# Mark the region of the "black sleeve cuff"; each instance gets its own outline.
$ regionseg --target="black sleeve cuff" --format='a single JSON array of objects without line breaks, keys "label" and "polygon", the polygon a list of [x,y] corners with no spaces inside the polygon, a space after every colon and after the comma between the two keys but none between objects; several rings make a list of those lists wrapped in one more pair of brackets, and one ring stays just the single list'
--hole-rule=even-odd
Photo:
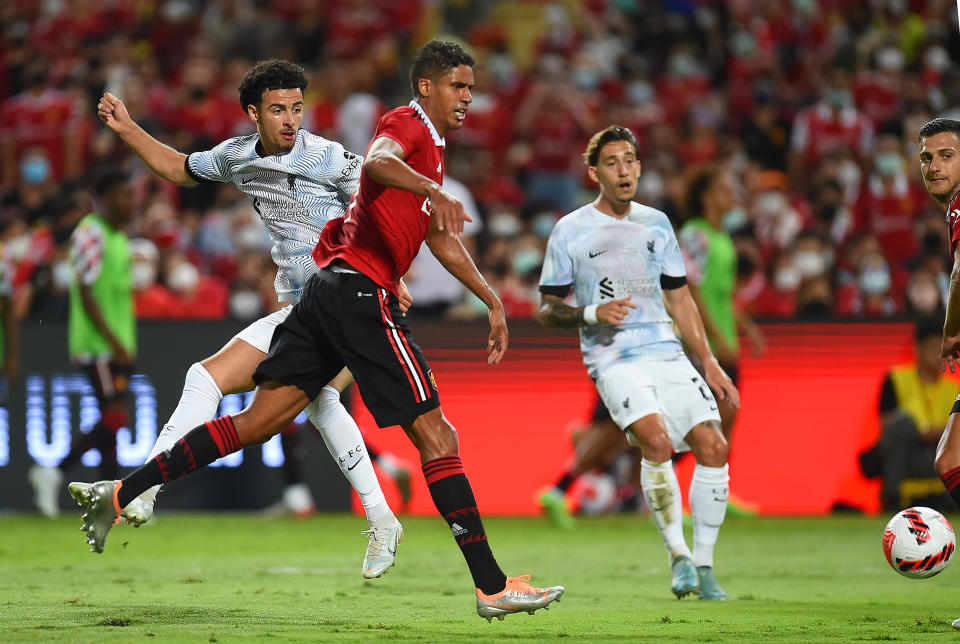
[{"label": "black sleeve cuff", "polygon": [[542,293],[556,296],[562,298],[566,297],[570,292],[571,284],[565,285],[540,285],[538,290]]},{"label": "black sleeve cuff", "polygon": [[200,176],[193,171],[192,170],[189,165],[189,155],[186,156],[184,163],[184,168],[187,175],[194,181],[198,183],[215,183],[215,182]]},{"label": "black sleeve cuff", "polygon": [[667,290],[671,290],[679,288],[687,284],[687,280],[686,276],[680,276],[678,277],[661,274],[660,281],[661,288]]}]

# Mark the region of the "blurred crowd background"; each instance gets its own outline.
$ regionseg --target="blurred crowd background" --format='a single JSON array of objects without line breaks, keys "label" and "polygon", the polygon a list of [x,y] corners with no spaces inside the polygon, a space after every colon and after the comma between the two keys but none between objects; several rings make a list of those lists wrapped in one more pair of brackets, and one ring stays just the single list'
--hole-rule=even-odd
[{"label": "blurred crowd background", "polygon": [[[225,138],[255,131],[236,98],[240,78],[255,60],[274,56],[295,60],[309,71],[304,127],[363,154],[380,114],[411,99],[406,75],[411,55],[428,38],[440,36],[462,40],[477,58],[474,98],[463,129],[447,136],[446,171],[476,220],[465,241],[513,319],[533,318],[538,308],[537,284],[546,240],[556,219],[595,197],[580,157],[592,132],[613,123],[630,127],[639,138],[642,173],[637,200],[665,211],[678,228],[702,208],[703,188],[692,179],[707,165],[719,170],[729,203],[722,221],[735,240],[738,256],[736,304],[759,318],[887,317],[939,310],[945,301],[951,263],[944,217],[922,188],[916,131],[933,116],[960,118],[960,43],[955,2],[944,0],[594,0],[559,2],[525,0],[352,0],[346,3],[309,0],[5,0],[0,7],[0,235],[4,260],[14,271],[14,303],[20,319],[66,319],[69,267],[66,242],[76,222],[92,208],[88,178],[99,166],[123,167],[133,177],[137,208],[131,228],[138,315],[146,319],[253,319],[276,307],[269,239],[247,199],[230,184],[180,188],[157,178],[96,118],[96,101],[105,90],[123,99],[134,119],[155,137],[184,152],[208,149]],[[486,312],[423,253],[407,278],[420,313],[467,319]]]}]

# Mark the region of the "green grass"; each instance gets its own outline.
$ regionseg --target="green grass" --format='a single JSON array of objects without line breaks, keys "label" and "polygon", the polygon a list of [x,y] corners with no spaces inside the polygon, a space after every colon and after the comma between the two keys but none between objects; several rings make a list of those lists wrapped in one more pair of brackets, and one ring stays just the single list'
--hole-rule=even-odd
[{"label": "green grass", "polygon": [[932,580],[912,581],[890,570],[881,553],[883,519],[854,517],[815,519],[728,519],[717,550],[717,575],[732,601],[721,603],[674,599],[669,591],[669,570],[660,540],[648,519],[624,516],[582,521],[574,532],[558,532],[541,519],[487,519],[486,524],[495,552],[508,575],[532,573],[535,585],[565,584],[567,596],[550,611],[516,615],[489,624],[476,615],[471,581],[446,526],[437,518],[407,518],[397,566],[381,580],[364,581],[359,574],[365,544],[363,519],[327,516],[301,521],[241,515],[160,515],[155,525],[136,530],[122,525],[111,533],[104,555],[87,553],[76,515],[49,522],[35,517],[0,517],[0,641],[311,641],[415,640],[432,642],[543,639],[570,641],[811,641],[928,640],[952,637],[950,622],[960,615],[956,573],[952,568]]}]

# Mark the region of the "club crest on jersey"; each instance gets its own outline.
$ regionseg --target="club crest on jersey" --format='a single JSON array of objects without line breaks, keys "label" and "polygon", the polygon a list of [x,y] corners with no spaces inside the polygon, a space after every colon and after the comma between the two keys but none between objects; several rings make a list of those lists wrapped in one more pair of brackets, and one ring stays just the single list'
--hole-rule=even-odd
[{"label": "club crest on jersey", "polygon": [[293,174],[288,174],[287,179],[288,186],[291,191],[296,191],[295,182],[297,175]]}]

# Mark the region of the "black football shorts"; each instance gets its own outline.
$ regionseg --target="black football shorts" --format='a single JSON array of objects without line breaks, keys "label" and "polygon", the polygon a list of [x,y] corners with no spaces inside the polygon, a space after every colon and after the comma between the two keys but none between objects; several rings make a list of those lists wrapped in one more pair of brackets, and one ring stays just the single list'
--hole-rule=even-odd
[{"label": "black football shorts", "polygon": [[421,350],[413,340],[396,297],[361,273],[340,268],[329,268],[321,270],[307,282],[302,298],[293,308],[288,318],[275,329],[268,356],[256,369],[253,380],[259,384],[270,380],[299,387],[312,400],[329,381],[346,365],[353,374],[364,402],[380,427],[411,424],[418,416],[439,406],[439,398],[434,379]]}]

